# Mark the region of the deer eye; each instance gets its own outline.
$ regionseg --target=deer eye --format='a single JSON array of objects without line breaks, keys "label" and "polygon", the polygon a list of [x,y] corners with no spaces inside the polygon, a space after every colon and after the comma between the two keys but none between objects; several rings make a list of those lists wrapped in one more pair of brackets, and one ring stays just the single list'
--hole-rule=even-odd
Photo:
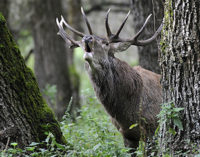
[{"label": "deer eye", "polygon": [[103,39],[102,44],[108,46],[110,44],[106,41],[104,40]]},{"label": "deer eye", "polygon": [[110,44],[107,42],[103,42],[104,45],[108,46]]}]

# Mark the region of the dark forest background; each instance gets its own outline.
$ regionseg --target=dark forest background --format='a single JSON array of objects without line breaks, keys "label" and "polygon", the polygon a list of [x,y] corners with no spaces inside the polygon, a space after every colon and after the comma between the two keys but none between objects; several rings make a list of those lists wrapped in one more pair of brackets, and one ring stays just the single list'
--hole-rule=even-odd
[{"label": "dark forest background", "polygon": [[[163,74],[161,82],[163,86],[164,96],[164,102],[170,102],[171,108],[177,107],[181,111],[185,108],[181,116],[183,124],[178,124],[182,128],[173,127],[173,119],[167,120],[162,124],[160,132],[165,142],[169,138],[175,141],[177,139],[171,136],[177,133],[178,141],[184,138],[189,139],[189,143],[192,141],[199,141],[199,128],[196,124],[199,120],[199,71],[199,40],[196,39],[199,32],[199,19],[194,22],[186,22],[191,20],[189,13],[197,13],[190,6],[195,6],[198,2],[175,2],[156,0],[59,0],[0,0],[0,11],[7,22],[7,26],[11,33],[23,57],[25,63],[32,71],[35,77],[42,96],[55,115],[55,120],[53,116],[53,123],[57,125],[58,120],[66,141],[61,138],[60,143],[54,138],[55,134],[47,133],[45,143],[52,143],[46,148],[35,151],[39,142],[32,143],[25,151],[30,155],[46,155],[52,156],[59,152],[65,153],[69,156],[130,156],[128,149],[124,147],[122,138],[120,134],[112,124],[104,109],[95,96],[93,89],[88,76],[84,68],[83,52],[80,48],[70,49],[61,38],[57,35],[58,29],[56,22],[56,18],[60,18],[62,14],[70,25],[80,31],[88,34],[86,27],[81,14],[81,7],[83,7],[95,34],[102,36],[106,36],[104,20],[107,10],[111,8],[109,20],[110,25],[113,32],[117,30],[129,10],[131,10],[131,14],[123,30],[120,35],[123,37],[130,37],[139,31],[148,15],[152,13],[152,17],[140,38],[149,38],[164,20],[164,27],[162,33],[163,38],[160,43],[160,37],[150,45],[143,47],[137,47],[133,46],[125,52],[117,54],[120,59],[125,61],[132,66],[139,65],[154,72]],[[6,137],[0,136],[0,150],[5,150],[14,155],[18,155],[23,151],[20,147],[17,150],[19,143],[14,142],[10,143],[10,138]],[[141,142],[136,154],[143,157],[145,144]],[[186,28],[193,31],[191,38],[186,32],[184,38],[178,30],[184,30]],[[174,147],[169,147],[173,142],[166,142],[161,144],[166,151],[173,150]],[[65,31],[76,40],[81,40],[68,30]],[[0,135],[3,135],[4,124],[0,124]],[[187,48],[186,44],[191,44],[193,48],[196,52],[192,53],[190,46]],[[187,19],[184,24],[178,21],[182,18]],[[178,6],[188,6],[188,8],[181,10]],[[198,150],[190,144],[190,150],[192,149],[198,152]],[[3,28],[4,21],[1,16],[1,28]],[[189,148],[183,148],[184,146],[179,147],[186,152]],[[186,12],[183,17],[177,13]],[[194,136],[189,136],[193,129]],[[171,109],[170,112],[180,112]],[[53,150],[55,145],[59,149]],[[185,81],[180,76],[187,78]],[[165,131],[169,126],[169,132]],[[192,41],[197,41],[194,45]],[[156,153],[152,151],[152,156]],[[9,142],[11,147],[8,149]],[[65,146],[59,144],[65,143]],[[68,150],[67,153],[62,150]],[[165,9],[165,18],[164,15],[164,7]]]}]

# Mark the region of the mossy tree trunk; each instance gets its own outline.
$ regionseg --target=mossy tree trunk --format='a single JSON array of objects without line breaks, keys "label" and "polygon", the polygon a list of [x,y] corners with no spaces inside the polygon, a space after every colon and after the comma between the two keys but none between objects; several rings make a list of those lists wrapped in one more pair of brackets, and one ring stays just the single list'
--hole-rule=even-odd
[{"label": "mossy tree trunk", "polygon": [[[152,35],[160,25],[162,23],[163,15],[163,10],[164,12],[163,5],[163,1],[161,0],[130,0],[131,4],[131,9],[134,17],[133,22],[134,20],[134,24],[135,32],[138,32],[141,28],[149,14],[153,14],[151,18],[148,23],[147,28],[143,34],[141,36],[142,39],[144,39]],[[158,50],[159,41],[155,41],[151,44],[143,47],[138,47],[139,63],[143,68],[150,70],[157,73],[160,73],[160,69],[158,59],[158,54],[159,48]]]},{"label": "mossy tree trunk", "polygon": [[[73,92],[74,86],[71,77],[73,74],[70,73],[70,67],[67,61],[67,53],[69,53],[66,48],[65,44],[57,34],[58,30],[55,19],[61,17],[59,16],[63,15],[61,0],[35,0],[31,2],[35,12],[34,12],[32,19],[32,28],[35,46],[35,71],[37,80],[39,84],[40,89],[42,90],[48,85],[55,85],[57,90],[56,95],[55,102],[49,101],[47,102],[53,109],[58,119],[61,119],[65,112],[70,101],[73,96]],[[72,102],[72,106],[77,105],[74,100]],[[45,95],[46,100],[49,100],[48,95]],[[79,86],[79,83],[76,84]],[[74,99],[78,100],[75,97]]]},{"label": "mossy tree trunk", "polygon": [[7,28],[5,19],[0,12],[0,146],[3,150],[9,137],[10,142],[17,142],[19,147],[23,147],[29,144],[34,141],[39,142],[43,141],[46,137],[45,132],[52,132],[56,138],[58,143],[65,144],[66,142],[63,136],[58,123],[55,119],[54,115],[51,110],[45,102],[42,97],[39,90],[37,83],[33,74],[31,70],[27,68],[18,48],[13,39],[10,33]]},{"label": "mossy tree trunk", "polygon": [[[200,13],[200,0],[181,0],[183,1],[175,0],[166,0],[165,5],[165,10],[164,25],[162,33],[161,48],[161,57],[160,61],[162,72],[162,82],[164,98],[164,103],[173,102],[175,105],[175,107],[180,107],[185,109],[180,113],[180,120],[182,121],[183,129],[182,131],[179,126],[179,128],[174,126],[174,122],[172,118],[170,123],[164,123],[161,127],[161,146],[162,152],[170,152],[173,157],[175,151],[180,151],[185,152],[189,150],[189,154],[196,149],[200,149],[200,80]],[[169,128],[176,130],[175,135],[170,134]]]}]

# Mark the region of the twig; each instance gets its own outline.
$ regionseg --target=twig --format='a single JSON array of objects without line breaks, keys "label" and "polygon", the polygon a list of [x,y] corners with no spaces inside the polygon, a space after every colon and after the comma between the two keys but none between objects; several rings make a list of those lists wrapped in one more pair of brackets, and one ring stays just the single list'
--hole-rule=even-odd
[{"label": "twig", "polygon": [[4,150],[5,152],[8,148],[8,146],[10,142],[10,138],[9,136]]},{"label": "twig", "polygon": [[27,62],[31,55],[34,51],[32,48],[27,55],[26,55],[24,60],[26,61],[24,62]]}]

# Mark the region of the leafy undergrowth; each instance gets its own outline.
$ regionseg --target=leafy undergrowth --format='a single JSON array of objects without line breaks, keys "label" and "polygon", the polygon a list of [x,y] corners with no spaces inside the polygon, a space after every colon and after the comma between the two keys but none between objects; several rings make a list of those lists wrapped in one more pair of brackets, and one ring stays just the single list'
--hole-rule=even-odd
[{"label": "leafy undergrowth", "polygon": [[87,100],[83,104],[80,114],[76,119],[76,123],[70,122],[66,114],[64,118],[65,119],[62,123],[62,130],[68,142],[73,146],[73,150],[69,151],[67,156],[78,157],[84,156],[89,157],[129,157],[128,149],[124,147],[122,138],[119,132],[114,127],[102,106],[98,102],[95,97],[90,94],[92,92],[85,91],[83,95],[84,95],[84,100]]},{"label": "leafy undergrowth", "polygon": [[72,121],[67,111],[61,123],[61,128],[65,137],[67,141],[68,145],[61,145],[56,142],[54,136],[49,132],[46,140],[40,143],[36,143],[34,142],[24,149],[23,150],[19,148],[17,143],[10,143],[10,148],[6,149],[0,153],[0,157],[13,157],[18,156],[27,157],[31,156],[40,157],[130,157],[130,154],[128,154],[128,149],[124,147],[122,138],[120,134],[110,121],[110,119],[103,108],[98,102],[95,96],[93,96],[92,92],[85,91],[82,95],[84,101],[82,107],[80,111],[80,115],[76,118],[76,122]]}]

